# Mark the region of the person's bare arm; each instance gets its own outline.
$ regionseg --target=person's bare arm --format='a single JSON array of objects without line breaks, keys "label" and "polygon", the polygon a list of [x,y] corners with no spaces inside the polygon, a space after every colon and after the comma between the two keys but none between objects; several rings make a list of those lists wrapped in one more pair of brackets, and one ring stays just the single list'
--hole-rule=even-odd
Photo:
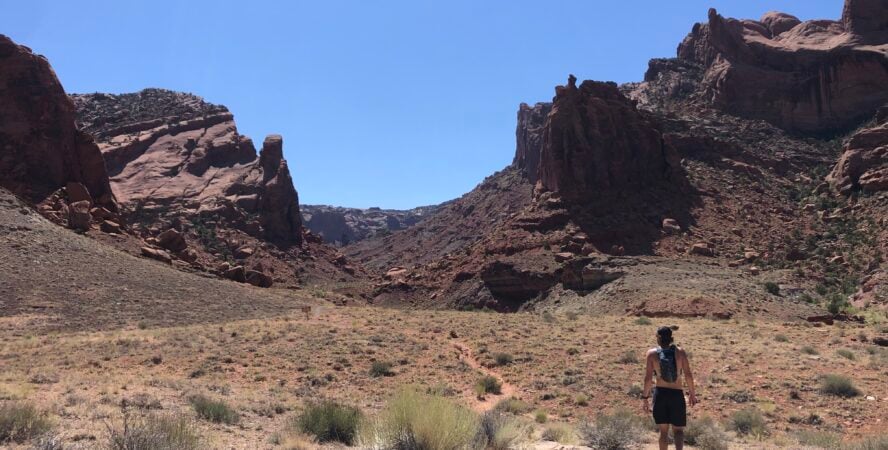
[{"label": "person's bare arm", "polygon": [[696,394],[693,376],[690,366],[688,357],[686,352],[682,349],[680,352],[682,361],[683,371],[685,375],[685,379],[688,391],[688,395],[691,406],[695,405],[697,402]]},{"label": "person's bare arm", "polygon": [[650,411],[649,401],[648,400],[651,395],[653,375],[653,370],[652,351],[648,351],[646,355],[646,364],[643,383],[643,390],[642,394],[643,402],[643,407],[645,411]]}]

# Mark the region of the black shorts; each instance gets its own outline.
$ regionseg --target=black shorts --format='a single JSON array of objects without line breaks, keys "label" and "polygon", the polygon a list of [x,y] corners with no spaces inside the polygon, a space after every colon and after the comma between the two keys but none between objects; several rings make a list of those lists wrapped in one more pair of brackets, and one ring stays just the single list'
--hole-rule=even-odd
[{"label": "black shorts", "polygon": [[659,387],[655,387],[652,394],[653,404],[652,408],[654,420],[656,424],[670,424],[674,426],[682,427],[686,426],[687,419],[686,414],[686,405],[683,390]]}]

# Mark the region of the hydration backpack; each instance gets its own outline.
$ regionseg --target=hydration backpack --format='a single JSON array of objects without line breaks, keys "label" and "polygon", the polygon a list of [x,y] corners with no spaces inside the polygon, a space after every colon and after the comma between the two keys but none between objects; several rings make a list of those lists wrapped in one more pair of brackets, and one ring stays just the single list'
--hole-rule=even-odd
[{"label": "hydration backpack", "polygon": [[659,373],[660,378],[667,382],[675,382],[678,377],[678,373],[676,357],[676,346],[671,346],[666,349],[658,348],[657,352],[659,359],[660,370]]}]

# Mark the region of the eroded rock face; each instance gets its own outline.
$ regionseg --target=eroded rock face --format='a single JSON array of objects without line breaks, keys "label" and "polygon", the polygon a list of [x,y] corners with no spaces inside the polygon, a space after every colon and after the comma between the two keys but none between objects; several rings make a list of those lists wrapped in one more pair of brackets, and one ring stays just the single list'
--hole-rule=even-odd
[{"label": "eroded rock face", "polygon": [[883,108],[886,114],[880,114],[877,123],[854,134],[848,141],[840,158],[832,171],[827,177],[827,181],[837,191],[843,194],[849,194],[854,191],[862,190],[866,192],[884,191],[888,189],[888,116],[888,108]]},{"label": "eroded rock face", "polygon": [[567,86],[559,86],[543,132],[543,140],[539,163],[539,184],[546,190],[559,193],[564,199],[583,199],[603,191],[641,188],[669,180],[677,162],[669,148],[665,145],[658,129],[611,83],[585,81],[577,88],[575,78],[571,77]]},{"label": "eroded rock face", "polygon": [[117,95],[95,94],[73,96],[83,129],[95,134],[109,169],[112,187],[119,200],[143,221],[174,220],[205,215],[220,218],[228,225],[277,244],[297,244],[303,239],[297,194],[282,151],[283,141],[279,135],[268,135],[258,156],[252,141],[238,132],[232,114],[223,106],[210,104],[193,95],[157,89],[147,89],[138,93]]},{"label": "eroded rock face", "polygon": [[801,22],[791,15],[773,12],[765,14],[759,21],[724,18],[713,9],[709,11],[708,23],[695,25],[692,31],[678,47],[678,58],[706,67],[701,87],[703,100],[725,111],[743,117],[763,119],[790,131],[815,134],[830,133],[851,128],[867,118],[888,99],[888,36],[885,31],[888,18],[888,6],[881,0],[847,0],[842,21],[816,20]]},{"label": "eroded rock face", "polygon": [[536,183],[538,176],[540,156],[543,147],[544,131],[547,118],[552,108],[552,103],[536,103],[533,107],[523,103],[519,107],[516,132],[516,153],[513,165],[524,171],[531,183]]},{"label": "eroded rock face", "polygon": [[[89,200],[112,210],[116,209],[102,155],[90,136],[79,131],[75,124],[75,108],[46,59],[27,48],[16,44],[6,36],[0,34],[0,185],[37,203],[42,201],[59,189],[69,185],[75,187],[80,195],[76,200]],[[90,199],[83,198],[87,191]]]}]

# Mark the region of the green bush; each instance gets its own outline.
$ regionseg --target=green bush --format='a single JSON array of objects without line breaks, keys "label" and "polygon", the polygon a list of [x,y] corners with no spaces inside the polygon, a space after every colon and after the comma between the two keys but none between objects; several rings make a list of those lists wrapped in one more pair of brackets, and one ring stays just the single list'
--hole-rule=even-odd
[{"label": "green bush", "polygon": [[197,415],[202,419],[215,423],[234,424],[239,421],[239,414],[222,400],[215,400],[203,395],[195,395],[190,398],[190,402]]},{"label": "green bush", "polygon": [[358,444],[359,448],[408,449],[455,449],[472,448],[481,434],[479,417],[469,409],[441,397],[421,393],[414,389],[402,389],[390,400],[374,421],[362,430]]},{"label": "green bush", "polygon": [[843,448],[846,450],[884,450],[888,449],[888,435],[884,435],[880,436],[874,436],[849,443]]},{"label": "green bush", "polygon": [[767,293],[774,295],[779,295],[780,293],[780,289],[779,285],[773,282],[765,282],[764,284],[764,288]]},{"label": "green bush", "polygon": [[475,443],[477,447],[489,450],[506,450],[514,447],[527,433],[527,428],[521,424],[518,420],[499,411],[493,410],[482,415],[480,422],[480,431]]},{"label": "green bush", "polygon": [[494,360],[497,366],[505,366],[511,364],[515,358],[511,354],[505,353],[495,353],[494,356]]},{"label": "green bush", "polygon": [[819,354],[818,350],[811,346],[804,346],[801,348],[801,352],[805,354],[811,355],[815,355]]},{"label": "green bush", "polygon": [[527,403],[521,400],[511,397],[511,398],[500,400],[494,407],[494,411],[498,411],[516,415],[520,415],[529,412],[531,408]]},{"label": "green bush", "polygon": [[620,450],[636,448],[642,440],[646,421],[627,410],[621,410],[609,415],[599,414],[593,423],[587,423],[582,425],[579,430],[582,443],[594,449]]},{"label": "green bush", "polygon": [[542,410],[537,410],[534,416],[535,423],[536,422],[542,424],[547,422],[548,420],[548,416],[546,412]]},{"label": "green bush", "polygon": [[20,443],[48,432],[51,428],[51,424],[46,415],[40,412],[33,406],[27,403],[17,403],[8,403],[0,406],[0,443],[4,443],[13,442]]},{"label": "green bush", "polygon": [[572,444],[575,440],[575,432],[569,425],[561,423],[563,424],[553,424],[546,427],[541,436],[544,441],[549,441],[564,444]]},{"label": "green bush", "polygon": [[713,419],[707,416],[704,416],[699,419],[690,419],[685,430],[685,442],[702,450],[727,450],[730,438]]},{"label": "green bush", "polygon": [[842,440],[841,436],[834,433],[814,430],[804,430],[797,433],[796,437],[800,445],[825,449],[841,449]]},{"label": "green bush", "polygon": [[820,389],[822,393],[832,395],[843,397],[852,397],[860,395],[860,391],[855,387],[849,378],[841,375],[832,374],[822,376]]},{"label": "green bush", "polygon": [[760,411],[753,407],[737,411],[730,417],[729,428],[741,435],[747,435],[762,436],[767,434],[767,428],[763,417]]},{"label": "green bush", "polygon": [[849,360],[856,360],[855,356],[853,352],[847,349],[840,349],[836,351],[836,354],[840,356]]},{"label": "green bush", "polygon": [[618,359],[618,362],[622,364],[638,364],[639,360],[635,352],[630,350],[626,350]]},{"label": "green bush", "polygon": [[788,342],[789,340],[787,336],[782,334],[777,334],[774,339],[778,342]]},{"label": "green bush", "polygon": [[649,318],[644,316],[640,316],[633,322],[637,325],[644,325],[642,326],[650,325],[653,323],[652,322]]},{"label": "green bush", "polygon": [[125,414],[122,423],[108,426],[109,437],[107,446],[107,450],[194,450],[208,448],[193,422],[185,417],[150,415],[134,418]]},{"label": "green bush", "polygon": [[292,425],[303,433],[316,437],[319,442],[339,442],[351,446],[355,441],[363,416],[360,410],[356,408],[339,404],[331,401],[326,401],[318,404],[309,404],[303,412],[292,421]]},{"label": "green bush", "polygon": [[501,394],[501,383],[496,377],[488,375],[484,375],[478,380],[476,384],[476,391],[481,397],[485,394],[490,393],[496,395]]},{"label": "green bush", "polygon": [[369,372],[371,377],[376,377],[391,376],[395,374],[392,370],[392,364],[387,362],[378,361],[374,361],[372,364]]}]

